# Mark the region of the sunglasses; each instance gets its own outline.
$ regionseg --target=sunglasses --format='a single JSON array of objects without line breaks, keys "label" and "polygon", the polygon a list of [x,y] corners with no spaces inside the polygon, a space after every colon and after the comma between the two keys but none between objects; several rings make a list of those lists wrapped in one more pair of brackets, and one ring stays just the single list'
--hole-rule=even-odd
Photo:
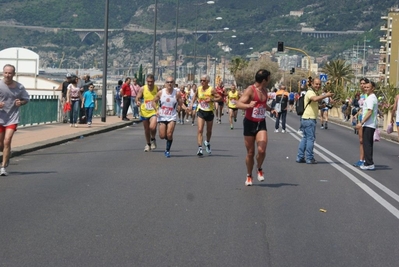
[{"label": "sunglasses", "polygon": [[200,82],[206,82],[208,80],[200,80]]},{"label": "sunglasses", "polygon": [[173,82],[175,81],[166,81],[166,83],[171,84],[175,83]]}]

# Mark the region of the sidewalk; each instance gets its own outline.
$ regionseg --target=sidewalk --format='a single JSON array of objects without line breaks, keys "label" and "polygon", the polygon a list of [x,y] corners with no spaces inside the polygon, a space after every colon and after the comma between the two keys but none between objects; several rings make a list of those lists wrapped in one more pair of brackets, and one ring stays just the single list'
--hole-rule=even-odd
[{"label": "sidewalk", "polygon": [[78,124],[78,128],[70,127],[70,123],[64,123],[42,124],[33,126],[19,127],[13,137],[11,151],[12,149],[12,156],[16,156],[33,151],[67,142],[68,141],[79,138],[82,136],[88,136],[113,130],[131,125],[133,122],[137,122],[140,120],[123,121],[116,116],[107,116],[105,122],[102,122],[100,117],[94,117],[92,125],[90,128],[85,124]]}]

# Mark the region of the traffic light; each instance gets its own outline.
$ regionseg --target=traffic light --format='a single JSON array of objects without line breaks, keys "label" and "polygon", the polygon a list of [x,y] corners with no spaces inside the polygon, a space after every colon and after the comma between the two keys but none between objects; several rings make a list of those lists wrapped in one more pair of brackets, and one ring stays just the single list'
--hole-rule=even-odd
[{"label": "traffic light", "polygon": [[284,52],[284,42],[278,42],[278,50],[276,51],[280,52]]},{"label": "traffic light", "polygon": [[293,68],[290,70],[290,74],[294,74],[295,72],[295,68]]}]

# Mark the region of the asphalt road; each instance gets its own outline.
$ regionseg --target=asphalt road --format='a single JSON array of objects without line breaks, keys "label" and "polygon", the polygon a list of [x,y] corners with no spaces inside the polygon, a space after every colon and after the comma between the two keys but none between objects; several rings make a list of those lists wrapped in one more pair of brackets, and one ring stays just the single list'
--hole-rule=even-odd
[{"label": "asphalt road", "polygon": [[277,266],[399,266],[399,181],[399,147],[397,143],[382,141],[375,144],[374,156],[377,170],[365,172],[350,165],[358,159],[358,139],[350,129],[330,123],[328,131],[317,129],[316,165],[298,164],[295,160],[299,137],[296,131],[299,123],[297,115],[289,114],[287,133],[273,133],[274,122],[268,118],[269,140],[266,161],[264,165],[266,182],[255,181],[252,187],[244,187],[246,171],[244,160],[245,154],[241,123],[237,122],[234,130],[230,130],[225,115],[222,125],[215,124],[212,140],[212,156],[196,157],[196,128],[189,125],[177,125],[170,159],[163,156],[165,142],[158,140],[158,150],[143,153],[144,143],[142,124],[73,141],[13,158],[9,168],[10,176],[0,178],[0,266]]}]

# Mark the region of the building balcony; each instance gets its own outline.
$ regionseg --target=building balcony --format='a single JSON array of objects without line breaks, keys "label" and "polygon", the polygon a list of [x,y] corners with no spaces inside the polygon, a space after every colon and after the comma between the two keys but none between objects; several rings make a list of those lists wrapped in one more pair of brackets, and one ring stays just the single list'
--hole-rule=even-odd
[{"label": "building balcony", "polygon": [[377,63],[380,65],[386,65],[386,62],[383,60],[381,60]]},{"label": "building balcony", "polygon": [[383,31],[388,31],[388,29],[387,25],[384,25],[380,27],[380,30]]},{"label": "building balcony", "polygon": [[380,37],[380,42],[387,42],[387,37]]},{"label": "building balcony", "polygon": [[381,19],[383,20],[387,20],[388,18],[388,16],[382,16]]},{"label": "building balcony", "polygon": [[386,54],[386,50],[384,49],[380,49],[379,52],[381,54]]}]

